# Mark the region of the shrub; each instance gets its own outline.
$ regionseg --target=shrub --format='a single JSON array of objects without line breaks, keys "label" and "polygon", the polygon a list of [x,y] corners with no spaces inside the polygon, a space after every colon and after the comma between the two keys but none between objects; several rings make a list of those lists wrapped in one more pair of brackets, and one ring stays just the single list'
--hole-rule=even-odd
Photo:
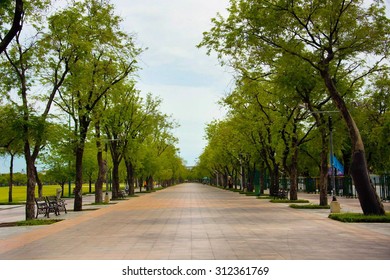
[{"label": "shrub", "polygon": [[343,222],[354,223],[390,223],[390,212],[387,212],[386,215],[365,215],[361,213],[334,213],[327,216],[331,219]]}]

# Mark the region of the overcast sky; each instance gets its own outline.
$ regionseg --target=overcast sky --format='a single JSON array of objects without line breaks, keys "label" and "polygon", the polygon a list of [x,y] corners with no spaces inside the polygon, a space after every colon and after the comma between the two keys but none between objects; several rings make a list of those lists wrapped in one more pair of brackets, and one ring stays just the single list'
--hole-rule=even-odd
[{"label": "overcast sky", "polygon": [[138,87],[145,94],[149,92],[163,99],[161,111],[169,115],[181,126],[173,131],[179,142],[180,156],[186,161],[187,165],[194,165],[205,145],[204,134],[205,124],[224,116],[224,111],[216,102],[230,90],[232,85],[232,78],[227,69],[220,67],[215,56],[211,57],[206,55],[206,50],[196,48],[202,39],[202,33],[211,29],[211,18],[216,16],[217,12],[225,14],[229,1],[225,0],[111,0],[115,5],[120,16],[124,19],[123,26],[126,31],[136,34],[136,41],[140,47],[149,48],[141,56]]}]

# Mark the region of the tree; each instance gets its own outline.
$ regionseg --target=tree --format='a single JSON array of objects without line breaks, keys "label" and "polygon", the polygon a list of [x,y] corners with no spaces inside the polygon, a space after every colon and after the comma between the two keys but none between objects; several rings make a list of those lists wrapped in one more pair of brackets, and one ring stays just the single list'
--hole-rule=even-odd
[{"label": "tree", "polygon": [[[4,37],[1,33],[0,38],[0,54],[5,51],[7,47],[18,33],[21,31],[22,27],[22,23],[21,23],[24,11],[23,2],[23,0],[15,0],[15,6],[13,12],[13,18],[11,28],[6,33]],[[0,10],[0,15],[2,19],[0,25],[0,30],[3,31],[3,26],[1,26],[3,22],[3,19],[5,19],[9,17],[11,18],[8,14],[11,5],[10,4],[11,0],[6,0],[1,3]]]},{"label": "tree", "polygon": [[135,89],[133,84],[124,84],[119,87],[119,86],[112,90],[112,94],[106,98],[106,102],[105,106],[106,108],[102,121],[104,134],[108,137],[104,140],[109,148],[113,165],[112,174],[113,185],[112,192],[112,198],[114,199],[118,198],[119,192],[119,166],[125,154],[125,152],[129,143],[129,139],[137,135],[137,126],[140,125],[136,122],[141,106],[139,99],[138,93]]},{"label": "tree", "polygon": [[183,164],[180,158],[177,153],[177,147],[170,145],[165,151],[162,156],[160,163],[160,167],[156,174],[157,179],[163,187],[166,187],[178,183],[183,175]]},{"label": "tree", "polygon": [[[24,155],[26,163],[27,179],[26,219],[34,219],[35,215],[35,187],[37,180],[35,163],[44,142],[45,131],[48,117],[55,95],[63,83],[65,78],[69,71],[68,63],[72,58],[72,53],[65,54],[48,49],[48,39],[42,34],[44,11],[51,1],[35,1],[32,3],[25,3],[22,19],[22,26],[29,22],[35,29],[36,35],[27,39],[22,36],[22,28],[16,35],[11,47],[4,51],[1,66],[4,71],[0,79],[3,86],[2,90],[7,99],[17,105],[22,115],[22,123],[21,130],[23,134],[22,138],[24,142]],[[45,92],[41,94],[35,93],[37,85],[43,86]],[[17,92],[17,95],[13,94],[13,90]],[[37,100],[41,101],[37,107]]]},{"label": "tree", "polygon": [[224,103],[228,105],[232,111],[234,116],[240,116],[235,121],[241,124],[239,130],[244,137],[243,139],[249,139],[250,143],[254,148],[268,171],[270,179],[270,192],[273,196],[278,192],[279,186],[279,179],[281,164],[280,156],[281,150],[279,146],[280,132],[283,126],[277,122],[280,118],[277,108],[278,103],[283,105],[285,103],[278,101],[270,86],[272,84],[264,80],[255,80],[244,77],[237,82],[237,86],[234,92],[224,99]]},{"label": "tree", "polygon": [[[335,108],[329,107],[329,102],[330,98],[324,93],[326,90],[320,78],[313,70],[310,65],[301,63],[300,59],[285,52],[275,63],[275,74],[272,81],[281,91],[286,93],[282,103],[286,103],[291,99],[298,103],[297,109],[305,108],[303,123],[308,128],[308,132],[316,132],[313,126],[312,118],[320,137],[320,141],[321,145],[315,145],[317,149],[310,151],[302,148],[307,145],[301,142],[300,150],[312,159],[318,167],[319,171],[319,179],[318,183],[320,192],[320,205],[328,205],[327,190],[328,175],[329,141],[328,136],[329,132],[327,120],[327,112],[331,111],[335,112]],[[306,139],[311,140],[317,137],[312,135]],[[320,154],[315,151],[320,149]],[[317,143],[314,141],[309,141],[312,143]]]},{"label": "tree", "polygon": [[156,110],[154,111],[151,119],[152,125],[149,129],[149,133],[145,135],[145,139],[142,143],[141,147],[142,151],[142,164],[141,173],[146,182],[146,189],[149,191],[154,188],[154,180],[156,175],[161,168],[161,162],[163,159],[163,155],[165,155],[176,142],[177,140],[171,133],[171,129],[175,128],[175,123],[170,120],[168,116]]},{"label": "tree", "polygon": [[384,174],[390,170],[390,147],[389,143],[390,135],[390,97],[389,93],[390,87],[390,80],[387,72],[374,76],[367,88],[362,99],[355,103],[354,112],[357,117],[357,122],[362,131],[362,138],[364,139],[367,149],[367,159],[370,170],[376,174]]},{"label": "tree", "polygon": [[247,126],[250,127],[241,113],[242,113],[246,110],[241,111],[239,117],[232,107],[232,113],[227,119],[220,121],[214,121],[207,125],[206,130],[206,139],[208,140],[208,144],[200,158],[200,165],[204,165],[209,171],[208,176],[218,178],[216,184],[226,187],[231,187],[233,182],[236,186],[239,181],[241,188],[246,188],[246,180],[245,171],[249,165],[249,163],[252,153],[250,150],[247,139]]},{"label": "tree", "polygon": [[127,120],[129,131],[127,139],[126,137],[127,144],[124,153],[124,158],[127,174],[127,183],[129,186],[129,195],[134,194],[134,186],[136,177],[142,181],[143,177],[149,179],[148,188],[153,188],[153,177],[160,169],[160,158],[168,146],[173,144],[176,140],[170,133],[170,129],[174,128],[175,124],[171,121],[167,115],[163,114],[159,111],[159,107],[162,101],[160,98],[147,94],[145,98],[139,98],[139,91],[135,91],[135,99],[129,103],[131,108],[128,108],[130,114]]},{"label": "tree", "polygon": [[92,120],[93,112],[99,108],[99,104],[110,92],[114,86],[124,80],[136,70],[136,57],[141,51],[134,46],[132,38],[120,29],[120,18],[114,14],[114,7],[107,1],[88,0],[83,2],[74,2],[72,6],[53,16],[50,20],[54,42],[52,43],[63,52],[78,52],[78,59],[70,67],[71,75],[67,81],[64,91],[60,93],[58,104],[64,111],[71,115],[75,124],[75,132],[78,136],[75,152],[76,162],[76,179],[74,211],[82,211],[82,161],[86,137]]},{"label": "tree", "polygon": [[92,193],[92,184],[95,179],[98,172],[97,171],[97,161],[95,156],[96,154],[96,147],[93,146],[92,143],[87,143],[84,154],[83,155],[83,178],[85,177],[88,179],[89,193]]},{"label": "tree", "polygon": [[[101,138],[100,117],[100,116],[96,117],[95,115],[95,132],[96,146],[97,152],[96,156],[98,168],[97,174],[97,178],[95,184],[95,203],[102,203],[103,201],[103,184],[105,180],[106,176],[107,168],[107,161],[103,159],[103,150],[104,146]],[[98,109],[97,112],[99,112]]]},{"label": "tree", "polygon": [[21,141],[21,137],[19,128],[21,116],[19,115],[17,110],[10,105],[0,107],[0,132],[1,130],[0,138],[0,148],[3,148],[0,151],[1,154],[8,154],[10,158],[10,164],[9,183],[8,181],[9,188],[8,203],[13,201],[13,170],[14,156],[23,154],[23,142]]},{"label": "tree", "polygon": [[[293,1],[289,0],[273,1],[232,0],[229,10],[229,16],[225,19],[220,16],[213,20],[214,26],[211,31],[204,34],[204,38],[200,46],[207,46],[209,51],[216,50],[221,57],[228,56],[233,60],[232,64],[244,67],[251,64],[267,66],[272,69],[274,61],[278,59],[283,53],[288,53],[298,58],[303,63],[308,63],[322,80],[330,97],[340,112],[347,126],[352,145],[352,158],[351,173],[356,189],[359,194],[359,200],[364,214],[384,214],[384,208],[370,181],[363,142],[358,128],[347,106],[345,96],[353,92],[355,83],[374,72],[384,69],[384,58],[387,56],[390,24],[385,15],[385,6],[383,1],[374,1],[366,8],[362,1],[348,1],[344,0],[330,1]],[[361,57],[370,57],[374,63],[369,63]]]}]

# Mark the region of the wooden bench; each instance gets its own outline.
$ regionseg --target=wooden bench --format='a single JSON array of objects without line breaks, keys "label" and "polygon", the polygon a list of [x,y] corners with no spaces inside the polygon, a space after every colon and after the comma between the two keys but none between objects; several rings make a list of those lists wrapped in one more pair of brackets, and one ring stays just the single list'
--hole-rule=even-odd
[{"label": "wooden bench", "polygon": [[50,217],[50,213],[54,213],[56,216],[60,215],[60,211],[64,211],[67,215],[66,205],[65,201],[61,199],[60,200],[55,196],[48,196],[45,198],[35,198],[36,205],[37,207],[36,218],[38,218],[38,215],[43,215],[48,218]]},{"label": "wooden bench", "polygon": [[67,214],[66,203],[63,199],[59,198],[56,196],[47,196],[46,199],[49,205],[49,212],[52,212],[56,214],[56,215],[60,215],[60,211],[64,211],[66,215]]},{"label": "wooden bench", "polygon": [[118,198],[122,198],[122,199],[126,197],[127,195],[125,191],[124,190],[120,190],[118,193]]},{"label": "wooden bench", "polygon": [[49,217],[48,209],[48,205],[46,199],[44,198],[35,198],[36,205],[37,207],[36,218],[38,218],[38,215],[43,214],[45,217]]},{"label": "wooden bench", "polygon": [[61,197],[62,191],[62,189],[57,189],[56,196],[58,206],[59,210],[60,211],[64,211],[66,215],[67,213],[66,204],[65,199],[64,201]]},{"label": "wooden bench", "polygon": [[[48,215],[49,213],[53,213],[57,216],[60,215],[59,205],[58,204],[56,196],[47,196],[46,199],[48,207]],[[49,217],[49,215],[46,216]]]},{"label": "wooden bench", "polygon": [[278,189],[278,191],[279,192],[275,193],[274,198],[283,199],[287,199],[288,197],[288,195],[287,190],[283,189]]}]

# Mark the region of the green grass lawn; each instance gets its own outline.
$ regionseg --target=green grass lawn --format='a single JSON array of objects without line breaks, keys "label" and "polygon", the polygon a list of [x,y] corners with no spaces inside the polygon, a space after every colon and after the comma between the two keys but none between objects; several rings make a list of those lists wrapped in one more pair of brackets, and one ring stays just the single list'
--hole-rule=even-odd
[{"label": "green grass lawn", "polygon": [[[26,186],[14,186],[12,190],[12,193],[13,203],[24,203],[26,200]],[[56,189],[61,187],[58,186],[60,185],[47,185],[43,186],[43,196],[49,196],[56,195]],[[8,204],[8,197],[9,187],[0,187],[0,204]],[[69,189],[68,184],[64,189],[64,197],[69,197]],[[89,191],[89,186],[84,184],[83,189],[83,193],[88,193]],[[37,198],[38,195],[38,188],[36,186],[35,194]],[[71,187],[71,193],[72,193],[74,186],[73,184]],[[92,192],[94,192],[94,186],[92,186]]]},{"label": "green grass lawn", "polygon": [[[20,204],[25,203],[26,199],[26,186],[13,186],[12,196],[13,200],[12,204]],[[61,187],[58,185],[43,185],[43,196],[52,196],[56,195],[56,190]],[[8,197],[9,187],[8,186],[4,187],[0,187],[0,204],[8,204]],[[83,194],[89,194],[89,184],[84,184],[83,187]],[[64,188],[64,198],[69,197],[69,187],[67,184]],[[71,185],[70,191],[71,193],[71,197],[73,197],[72,191],[75,186]],[[164,188],[155,187],[153,191],[158,191]],[[91,193],[95,193],[95,188],[92,184]],[[38,189],[36,186],[35,192],[35,196],[38,197]],[[126,185],[121,184],[119,189],[124,189]],[[103,194],[105,191],[107,186],[103,186]]]}]

